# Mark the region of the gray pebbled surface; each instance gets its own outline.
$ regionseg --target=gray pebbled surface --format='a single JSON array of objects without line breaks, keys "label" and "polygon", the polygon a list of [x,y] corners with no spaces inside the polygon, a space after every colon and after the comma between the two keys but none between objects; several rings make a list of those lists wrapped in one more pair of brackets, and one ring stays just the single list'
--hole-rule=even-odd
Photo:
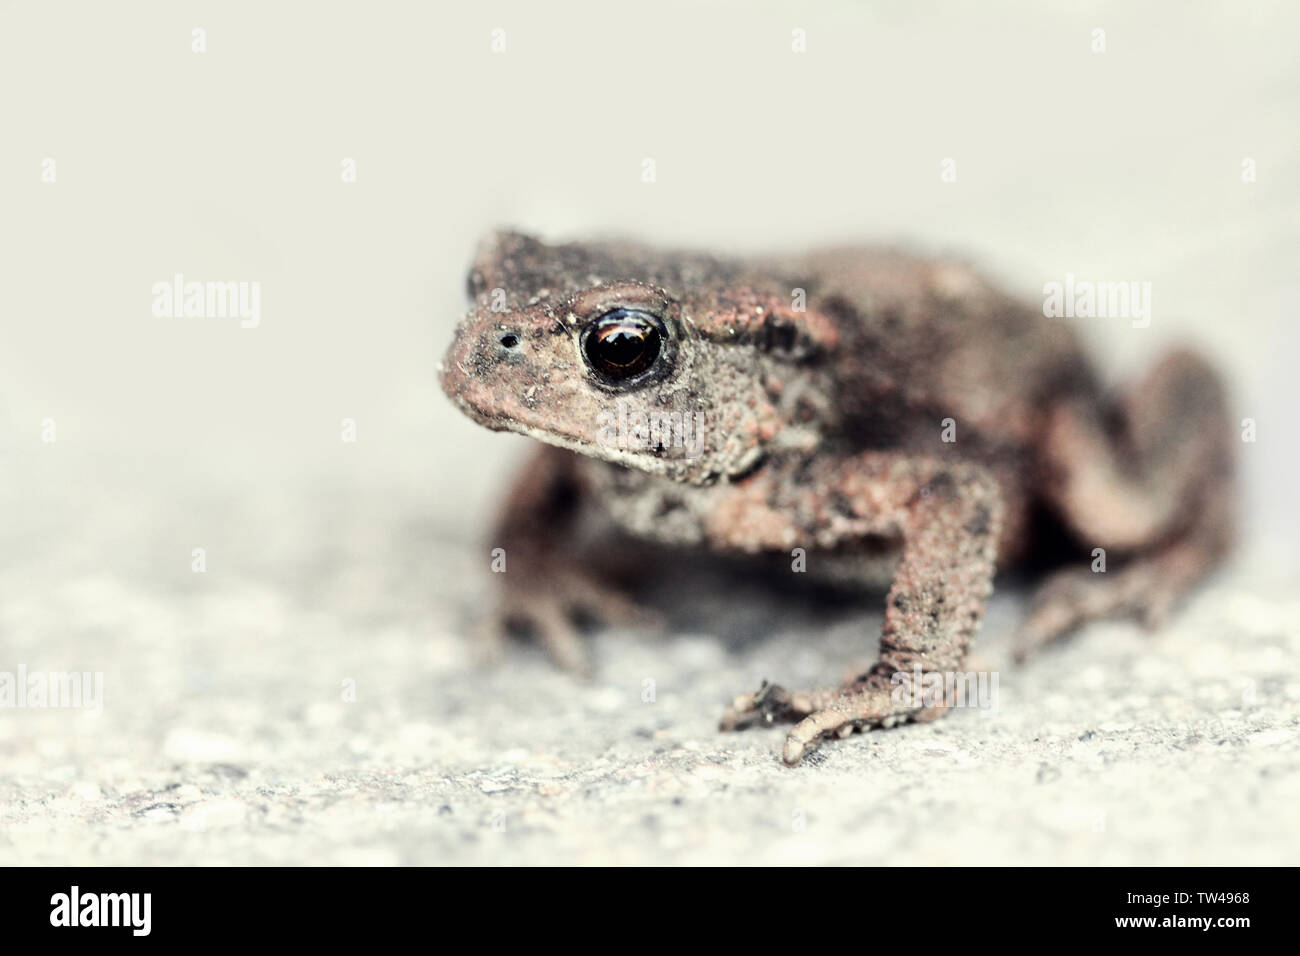
[{"label": "gray pebbled surface", "polygon": [[[466,635],[490,591],[482,549],[419,519],[425,503],[393,496],[380,516],[345,499],[323,499],[308,510],[204,502],[185,513],[232,530],[230,547],[201,575],[158,571],[171,531],[158,523],[112,566],[76,568],[67,546],[48,561],[11,557],[0,569],[0,621],[13,659],[33,669],[105,671],[104,712],[0,710],[0,863],[131,864],[167,863],[408,864],[681,863],[997,863],[1294,863],[1300,822],[1300,610],[1286,548],[1250,547],[1165,630],[1152,638],[1125,624],[1100,625],[1017,671],[1009,665],[1007,637],[1023,594],[1012,583],[1001,588],[985,626],[978,664],[1001,675],[996,716],[961,710],[935,723],[867,734],[827,745],[799,769],[780,765],[781,729],[719,735],[714,724],[726,700],[768,676],[801,685],[835,678],[866,653],[880,619],[872,604],[808,610],[818,602],[695,568],[666,569],[656,599],[675,613],[666,634],[602,633],[592,638],[598,677],[585,687],[556,672],[535,648],[518,646],[497,670],[476,667]],[[86,553],[108,553],[133,525],[84,527]],[[342,681],[355,680],[356,702],[341,701]],[[654,702],[642,701],[645,680],[654,680]]]}]

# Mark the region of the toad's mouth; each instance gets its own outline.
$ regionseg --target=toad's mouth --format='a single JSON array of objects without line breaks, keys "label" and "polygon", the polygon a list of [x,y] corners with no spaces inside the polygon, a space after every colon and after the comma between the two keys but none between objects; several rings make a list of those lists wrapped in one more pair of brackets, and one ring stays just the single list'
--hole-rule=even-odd
[{"label": "toad's mouth", "polygon": [[445,369],[441,373],[442,385],[445,393],[462,413],[476,423],[492,431],[517,433],[578,452],[591,455],[598,446],[595,442],[578,434],[565,431],[562,421],[556,421],[545,427],[530,420],[541,416],[537,410],[520,401],[502,402],[498,394],[483,384],[476,381],[463,369],[454,374]]},{"label": "toad's mouth", "polygon": [[515,433],[583,456],[651,474],[664,474],[668,469],[670,458],[658,450],[622,448],[564,428],[560,423],[553,423],[545,427],[528,421],[536,414],[535,410],[525,409],[508,410],[497,403],[485,402],[481,399],[492,397],[490,390],[479,387],[479,383],[469,383],[457,390],[447,389],[447,394],[459,410],[474,422],[492,431]]}]

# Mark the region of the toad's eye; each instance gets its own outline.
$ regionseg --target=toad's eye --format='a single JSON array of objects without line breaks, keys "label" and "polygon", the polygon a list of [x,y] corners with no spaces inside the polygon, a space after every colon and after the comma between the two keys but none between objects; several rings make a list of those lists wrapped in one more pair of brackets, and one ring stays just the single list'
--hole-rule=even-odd
[{"label": "toad's eye", "polygon": [[589,325],[582,335],[581,346],[584,357],[597,376],[609,384],[626,384],[643,376],[654,367],[663,350],[663,335],[661,323],[651,313],[630,309],[616,309],[605,314]]}]

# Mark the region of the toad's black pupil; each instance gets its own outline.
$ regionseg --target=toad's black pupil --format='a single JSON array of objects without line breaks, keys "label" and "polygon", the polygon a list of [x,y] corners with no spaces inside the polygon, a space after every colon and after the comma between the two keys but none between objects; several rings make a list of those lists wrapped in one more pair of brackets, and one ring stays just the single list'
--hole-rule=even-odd
[{"label": "toad's black pupil", "polygon": [[640,374],[652,366],[659,353],[661,344],[659,331],[652,322],[629,310],[617,310],[601,318],[587,336],[584,344],[588,359],[596,371],[611,379],[625,379]]},{"label": "toad's black pupil", "polygon": [[635,364],[652,344],[648,340],[648,332],[641,328],[622,325],[600,330],[598,346],[602,359],[615,365],[624,366]]}]

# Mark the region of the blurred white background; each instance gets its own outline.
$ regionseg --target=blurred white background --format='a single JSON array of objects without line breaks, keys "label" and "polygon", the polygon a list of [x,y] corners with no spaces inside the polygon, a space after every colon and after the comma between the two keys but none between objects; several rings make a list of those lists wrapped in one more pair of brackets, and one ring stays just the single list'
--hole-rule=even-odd
[{"label": "blurred white background", "polygon": [[[1297,10],[1287,3],[1071,4],[1049,10],[1039,3],[665,3],[648,4],[156,2],[130,6],[0,2],[0,432],[8,490],[38,524],[105,492],[141,507],[227,492],[245,501],[333,487],[360,509],[388,491],[416,498],[449,533],[472,533],[482,522],[523,440],[479,431],[438,393],[433,370],[464,304],[464,271],[476,240],[502,223],[561,238],[610,233],[724,251],[797,249],[836,241],[893,240],[964,253],[1030,299],[1069,271],[1082,278],[1151,281],[1155,320],[1144,330],[1120,320],[1077,320],[1111,377],[1134,375],[1172,340],[1190,340],[1215,354],[1231,377],[1241,416],[1258,420],[1259,443],[1243,448],[1254,521],[1295,520],[1295,374],[1300,283]],[[261,282],[262,325],[249,331],[231,319],[155,318],[150,287],[180,271],[192,279]],[[340,442],[340,419],[356,419],[357,443]],[[957,182],[940,182],[943,159],[956,160]],[[642,159],[656,160],[657,182],[641,182]],[[357,182],[340,182],[343,159],[356,161]],[[806,30],[807,53],[792,53],[793,29]],[[41,442],[44,419],[56,422],[57,443]],[[192,52],[194,28],[205,30],[206,53]],[[1245,158],[1256,162],[1257,182],[1241,181]],[[42,182],[44,160],[54,159],[57,182]],[[1093,53],[1095,28],[1105,30],[1105,53]]]}]

